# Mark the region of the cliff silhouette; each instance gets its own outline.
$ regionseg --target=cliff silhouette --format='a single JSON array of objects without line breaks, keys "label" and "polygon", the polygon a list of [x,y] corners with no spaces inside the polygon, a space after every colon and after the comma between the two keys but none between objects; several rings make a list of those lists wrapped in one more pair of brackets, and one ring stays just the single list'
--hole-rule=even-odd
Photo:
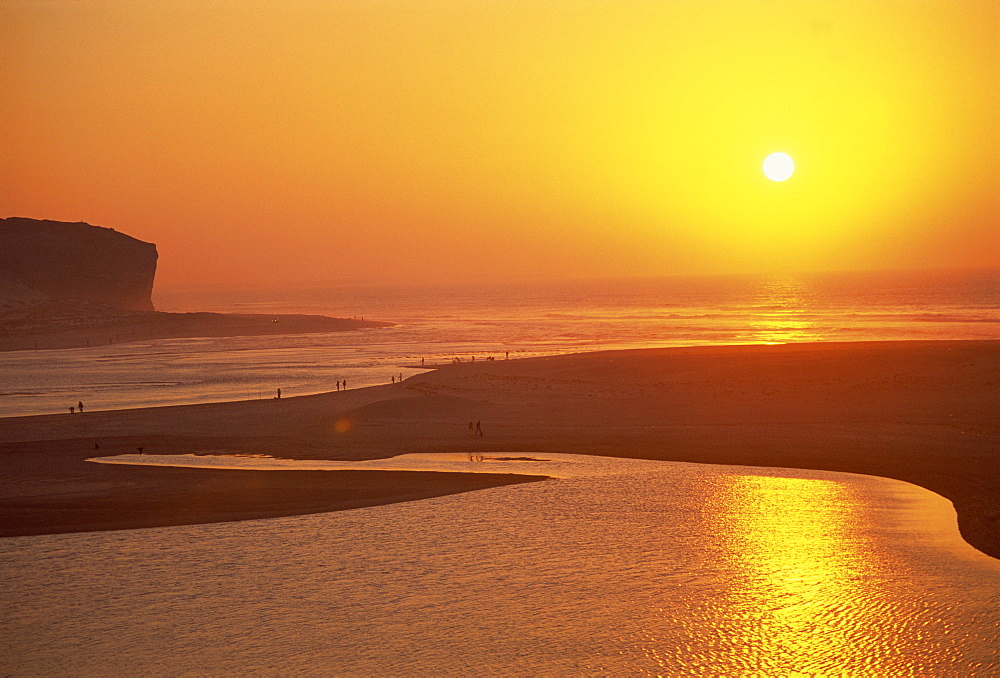
[{"label": "cliff silhouette", "polygon": [[81,223],[15,218],[0,219],[0,351],[69,348],[183,337],[246,336],[336,332],[388,326],[392,323],[312,315],[265,314],[169,313],[154,311],[151,297],[157,261],[156,246],[111,229]]},{"label": "cliff silhouette", "polygon": [[80,222],[76,223],[13,217],[0,220],[0,299],[8,304],[20,302],[41,303],[45,302],[94,304],[125,311],[153,311],[152,292],[158,255],[154,244],[145,242],[111,229]]}]

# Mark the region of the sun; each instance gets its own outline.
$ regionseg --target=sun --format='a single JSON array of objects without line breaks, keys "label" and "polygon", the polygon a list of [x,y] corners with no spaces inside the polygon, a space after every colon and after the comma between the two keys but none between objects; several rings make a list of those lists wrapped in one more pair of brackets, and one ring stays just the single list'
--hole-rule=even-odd
[{"label": "sun", "polygon": [[767,156],[763,163],[763,171],[766,177],[771,180],[777,182],[781,182],[787,180],[794,173],[795,167],[794,161],[788,154],[781,152],[776,152]]}]

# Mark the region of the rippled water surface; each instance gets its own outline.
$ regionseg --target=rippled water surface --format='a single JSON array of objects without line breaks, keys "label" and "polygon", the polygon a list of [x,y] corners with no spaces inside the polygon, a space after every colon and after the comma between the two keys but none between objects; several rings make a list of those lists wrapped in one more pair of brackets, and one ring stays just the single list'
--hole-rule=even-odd
[{"label": "rippled water surface", "polygon": [[[470,467],[559,475],[556,479],[404,504],[263,521],[0,540],[2,571],[0,673],[52,675],[162,674],[624,675],[842,673],[853,675],[996,675],[1000,670],[1000,564],[960,542],[949,502],[912,485],[877,478],[831,473],[545,455],[546,462],[463,462]],[[428,467],[420,459],[403,465]]]}]

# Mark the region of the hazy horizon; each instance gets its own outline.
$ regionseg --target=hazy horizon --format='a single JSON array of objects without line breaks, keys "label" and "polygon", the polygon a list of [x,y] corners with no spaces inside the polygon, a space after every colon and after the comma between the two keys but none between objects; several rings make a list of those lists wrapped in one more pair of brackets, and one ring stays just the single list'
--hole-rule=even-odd
[{"label": "hazy horizon", "polygon": [[162,284],[157,280],[153,292],[154,301],[158,291],[172,293],[220,292],[229,293],[258,293],[363,288],[378,289],[417,288],[431,290],[461,287],[526,288],[536,286],[549,286],[609,283],[618,284],[680,280],[757,278],[788,276],[804,276],[900,275],[924,276],[983,273],[1000,273],[1000,263],[990,265],[944,267],[787,270],[778,269],[732,272],[702,272],[681,274],[609,275],[588,277],[578,276],[521,278],[512,280],[488,280],[473,278],[443,281],[439,280],[386,280],[379,278],[303,279],[277,282],[266,286],[246,284],[253,281],[181,282]]},{"label": "hazy horizon", "polygon": [[[611,278],[788,271],[993,267],[1000,264],[1000,208],[996,196],[997,12],[989,2],[892,4],[629,2],[262,3],[134,2],[49,3],[15,0],[0,4],[0,88],[6,95],[0,103],[0,214],[104,225],[158,245],[160,285],[249,285],[261,288],[363,278],[392,284]],[[780,150],[796,161],[788,181],[770,181],[760,170],[765,157]]]}]

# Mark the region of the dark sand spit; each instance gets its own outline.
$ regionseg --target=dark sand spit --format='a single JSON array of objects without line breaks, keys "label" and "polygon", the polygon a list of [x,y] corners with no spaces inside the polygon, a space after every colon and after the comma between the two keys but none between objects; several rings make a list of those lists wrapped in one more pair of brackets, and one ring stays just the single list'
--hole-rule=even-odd
[{"label": "dark sand spit", "polygon": [[[286,399],[0,419],[0,536],[8,536],[234,520],[355,508],[532,480],[521,476],[363,471],[249,471],[134,467],[85,462],[86,457],[126,453],[141,445],[147,453],[227,452],[271,455],[303,459],[370,459],[412,452],[461,452],[528,456],[556,452],[727,464],[807,468],[878,475],[916,483],[953,501],[964,538],[981,551],[1000,558],[1000,341],[916,341],[707,347],[621,351],[453,365],[407,379],[401,384]],[[483,437],[468,437],[469,421],[482,421]]]},{"label": "dark sand spit", "polygon": [[312,315],[268,314],[227,314],[203,312],[179,313],[148,311],[130,311],[82,305],[38,305],[22,306],[0,312],[0,351],[37,350],[73,348],[172,338],[249,336],[323,333],[389,326],[393,323]]}]

